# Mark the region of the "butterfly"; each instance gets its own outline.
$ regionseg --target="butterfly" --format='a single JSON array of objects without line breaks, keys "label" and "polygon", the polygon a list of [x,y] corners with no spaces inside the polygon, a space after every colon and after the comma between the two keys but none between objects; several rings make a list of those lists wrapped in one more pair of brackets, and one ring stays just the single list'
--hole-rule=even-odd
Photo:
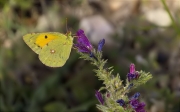
[{"label": "butterfly", "polygon": [[69,57],[73,43],[73,37],[71,36],[71,32],[67,33],[68,34],[64,34],[57,32],[47,32],[43,33],[32,33],[24,35],[23,38],[24,42],[36,53],[39,55],[39,58],[41,62],[47,66],[52,67],[62,67],[66,62]]}]

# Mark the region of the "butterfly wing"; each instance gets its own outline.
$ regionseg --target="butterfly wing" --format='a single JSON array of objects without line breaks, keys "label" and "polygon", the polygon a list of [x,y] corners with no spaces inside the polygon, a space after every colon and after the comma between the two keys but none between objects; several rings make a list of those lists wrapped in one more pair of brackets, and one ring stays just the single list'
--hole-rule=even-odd
[{"label": "butterfly wing", "polygon": [[40,50],[41,52],[41,47],[40,47],[35,43],[37,38],[40,34],[41,33],[30,33],[32,34],[27,34],[23,36],[23,39],[28,46],[36,53],[39,54]]},{"label": "butterfly wing", "polygon": [[59,35],[57,33],[54,35],[58,35],[59,37],[58,39],[55,39],[50,42],[42,48],[41,52],[39,54],[39,58],[42,63],[48,66],[53,67],[59,67],[63,66],[69,57],[73,43],[73,38],[71,37],[67,38],[67,36],[60,34],[62,35]]}]

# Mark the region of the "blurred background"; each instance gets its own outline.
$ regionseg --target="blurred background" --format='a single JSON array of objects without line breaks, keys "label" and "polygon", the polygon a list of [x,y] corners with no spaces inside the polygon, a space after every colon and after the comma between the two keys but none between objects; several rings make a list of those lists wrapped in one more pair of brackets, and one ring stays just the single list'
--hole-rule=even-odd
[{"label": "blurred background", "polygon": [[69,59],[63,67],[57,68],[51,68],[44,65],[39,61],[38,57],[24,42],[22,38],[24,34],[35,32],[50,32],[54,31],[66,33],[66,17],[68,20],[68,28],[75,34],[78,29],[83,29],[95,48],[100,39],[105,38],[106,43],[103,49],[104,58],[109,60],[107,66],[114,66],[114,74],[119,73],[122,80],[125,80],[128,72],[130,63],[135,63],[137,71],[141,70],[153,73],[153,78],[144,85],[132,91],[129,95],[139,92],[141,93],[141,100],[146,103],[146,110],[149,112],[180,112],[180,23],[180,0],[0,0],[0,112],[25,112],[23,111],[35,112],[100,112],[96,108],[97,100],[94,95],[96,90],[103,84],[98,80],[93,71],[94,67],[87,61],[81,60],[73,48]]}]

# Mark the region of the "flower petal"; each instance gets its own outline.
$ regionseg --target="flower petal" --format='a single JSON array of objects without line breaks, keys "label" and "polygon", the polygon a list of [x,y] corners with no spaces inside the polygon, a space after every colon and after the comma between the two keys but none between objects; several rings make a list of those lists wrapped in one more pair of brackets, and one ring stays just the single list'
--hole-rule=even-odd
[{"label": "flower petal", "polygon": [[145,103],[141,102],[143,103],[138,103],[140,104],[136,107],[138,108],[135,108],[135,111],[138,112],[146,112],[144,108],[145,107]]},{"label": "flower petal", "polygon": [[131,101],[130,99],[130,103],[133,109],[137,108],[139,104],[139,101],[136,99],[132,99]]},{"label": "flower petal", "polygon": [[135,111],[138,112],[145,112],[144,106],[145,108],[145,103],[142,102],[141,104],[137,99],[131,99],[130,102],[130,104]]},{"label": "flower petal", "polygon": [[76,34],[77,34],[78,38],[77,42],[80,44],[81,44],[91,50],[92,48],[92,46],[88,39],[84,33],[84,31],[80,29],[81,30],[78,30]]},{"label": "flower petal", "polygon": [[140,95],[140,93],[138,92],[134,94],[131,98],[132,99],[138,99]]},{"label": "flower petal", "polygon": [[133,74],[134,74],[135,70],[135,65],[134,64],[130,64],[130,73]]},{"label": "flower petal", "polygon": [[86,53],[90,53],[90,50],[86,48],[86,47],[81,44],[74,44],[74,45],[78,50],[79,52]]},{"label": "flower petal", "polygon": [[99,102],[103,105],[104,104],[104,100],[101,93],[98,91],[96,91],[95,95]]},{"label": "flower petal", "polygon": [[124,106],[125,105],[125,101],[122,99],[118,99],[120,100],[115,101],[121,105],[119,106]]}]

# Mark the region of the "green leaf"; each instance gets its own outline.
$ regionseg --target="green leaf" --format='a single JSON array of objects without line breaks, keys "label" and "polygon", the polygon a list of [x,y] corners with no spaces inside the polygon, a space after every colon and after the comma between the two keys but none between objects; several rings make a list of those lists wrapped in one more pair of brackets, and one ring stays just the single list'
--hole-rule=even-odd
[{"label": "green leaf", "polygon": [[66,112],[67,110],[67,109],[66,105],[61,102],[51,102],[53,103],[48,103],[48,104],[44,106],[43,110],[46,112]]},{"label": "green leaf", "polygon": [[65,112],[74,112],[87,111],[89,107],[95,104],[96,100],[91,100],[91,101],[84,103],[83,104],[72,109]]}]

